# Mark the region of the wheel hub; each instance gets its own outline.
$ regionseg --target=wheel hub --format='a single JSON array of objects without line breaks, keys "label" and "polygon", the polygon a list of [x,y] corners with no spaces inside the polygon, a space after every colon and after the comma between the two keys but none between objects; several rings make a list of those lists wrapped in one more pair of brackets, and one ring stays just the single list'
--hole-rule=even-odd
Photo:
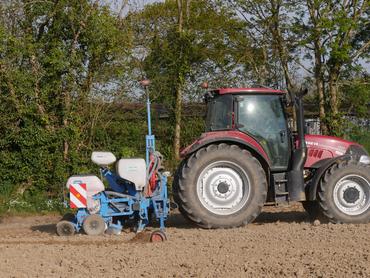
[{"label": "wheel hub", "polygon": [[219,215],[228,215],[240,210],[249,197],[249,179],[245,172],[237,165],[233,163],[224,161],[225,162],[220,161],[211,164],[202,171],[198,179],[197,186],[198,197],[204,207],[205,206],[209,211]]},{"label": "wheel hub", "polygon": [[359,189],[358,191],[355,187],[351,187],[346,189],[345,190],[343,194],[343,199],[348,203],[354,203],[360,198],[360,194]]},{"label": "wheel hub", "polygon": [[99,225],[97,221],[93,221],[90,223],[90,227],[93,229],[99,228],[98,227]]},{"label": "wheel hub", "polygon": [[334,187],[333,195],[335,204],[340,211],[348,215],[353,215],[351,216],[359,215],[367,211],[370,207],[370,182],[364,178],[358,175],[347,175],[338,181]]},{"label": "wheel hub", "polygon": [[219,193],[224,194],[228,192],[229,191],[229,187],[231,187],[225,182],[220,182],[217,187],[217,191],[218,189]]}]

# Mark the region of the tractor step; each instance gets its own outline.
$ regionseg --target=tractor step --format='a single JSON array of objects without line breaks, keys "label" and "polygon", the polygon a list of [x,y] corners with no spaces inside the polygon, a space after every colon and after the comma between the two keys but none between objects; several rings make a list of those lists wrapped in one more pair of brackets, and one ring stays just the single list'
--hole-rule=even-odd
[{"label": "tractor step", "polygon": [[287,183],[288,180],[286,179],[282,179],[284,180],[278,180],[274,182],[276,183]]},{"label": "tractor step", "polygon": [[289,192],[276,192],[275,196],[276,194],[276,196],[285,195],[289,195]]}]

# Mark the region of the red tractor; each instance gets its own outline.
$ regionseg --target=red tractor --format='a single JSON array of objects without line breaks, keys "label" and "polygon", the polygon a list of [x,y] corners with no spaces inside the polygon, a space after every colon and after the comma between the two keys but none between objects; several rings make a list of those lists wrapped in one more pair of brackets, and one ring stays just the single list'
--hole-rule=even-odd
[{"label": "red tractor", "polygon": [[[206,130],[198,139],[181,152],[183,159],[176,173],[173,187],[174,197],[182,214],[201,227],[210,228],[225,228],[241,226],[251,222],[257,217],[265,204],[276,204],[297,201],[303,202],[303,206],[312,217],[323,216],[333,223],[366,223],[370,221],[370,156],[361,145],[334,137],[317,135],[305,135],[305,126],[302,100],[303,92],[296,95],[289,105],[286,99],[286,95],[283,91],[266,88],[224,88],[208,91],[205,97],[207,105]],[[286,108],[290,105],[294,107],[297,117],[297,132],[292,132],[288,126]]]}]

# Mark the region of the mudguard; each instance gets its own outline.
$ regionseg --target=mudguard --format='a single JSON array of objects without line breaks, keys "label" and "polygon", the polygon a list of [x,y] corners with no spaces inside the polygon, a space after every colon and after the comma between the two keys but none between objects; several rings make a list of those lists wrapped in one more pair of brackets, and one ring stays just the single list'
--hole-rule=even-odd
[{"label": "mudguard", "polygon": [[252,152],[257,158],[263,166],[268,166],[266,167],[270,168],[270,162],[265,153],[262,153],[256,148],[250,144],[244,141],[239,139],[231,138],[223,137],[225,138],[217,138],[213,139],[205,140],[188,150],[187,149],[186,155],[183,151],[181,157],[187,157],[192,154],[198,150],[211,144],[219,143],[234,144],[242,147]]},{"label": "mudguard", "polygon": [[181,151],[181,157],[185,158],[189,156],[198,150],[208,145],[218,143],[234,144],[247,149],[252,152],[264,167],[270,168],[271,164],[270,159],[260,144],[254,139],[246,134],[239,131],[229,130],[231,131],[226,131],[208,132],[204,133],[195,141],[190,145]]},{"label": "mudguard", "polygon": [[332,165],[340,163],[340,162],[353,159],[353,156],[349,154],[345,154],[345,155],[340,156],[329,159],[326,159],[319,161],[310,167],[311,168],[316,169],[314,176],[310,180],[306,185],[306,192],[307,200],[310,201],[316,200],[317,190],[320,181],[322,176]]}]

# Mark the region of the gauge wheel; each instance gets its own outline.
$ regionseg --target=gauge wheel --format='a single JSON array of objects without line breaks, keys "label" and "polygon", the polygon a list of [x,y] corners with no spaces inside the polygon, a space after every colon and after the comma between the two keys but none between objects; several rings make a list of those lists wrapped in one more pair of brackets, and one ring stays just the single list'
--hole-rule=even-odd
[{"label": "gauge wheel", "polygon": [[75,228],[72,222],[65,220],[61,220],[63,221],[58,222],[56,226],[56,231],[59,236],[70,236],[74,235],[75,231]]},{"label": "gauge wheel", "polygon": [[152,232],[150,236],[150,242],[156,243],[154,242],[162,242],[167,240],[166,234],[164,232],[160,230],[155,230],[157,231]]},{"label": "gauge wheel", "polygon": [[106,224],[104,220],[100,215],[97,214],[93,214],[86,217],[83,223],[83,228],[84,232],[88,235],[99,235],[103,234],[106,228]]}]

